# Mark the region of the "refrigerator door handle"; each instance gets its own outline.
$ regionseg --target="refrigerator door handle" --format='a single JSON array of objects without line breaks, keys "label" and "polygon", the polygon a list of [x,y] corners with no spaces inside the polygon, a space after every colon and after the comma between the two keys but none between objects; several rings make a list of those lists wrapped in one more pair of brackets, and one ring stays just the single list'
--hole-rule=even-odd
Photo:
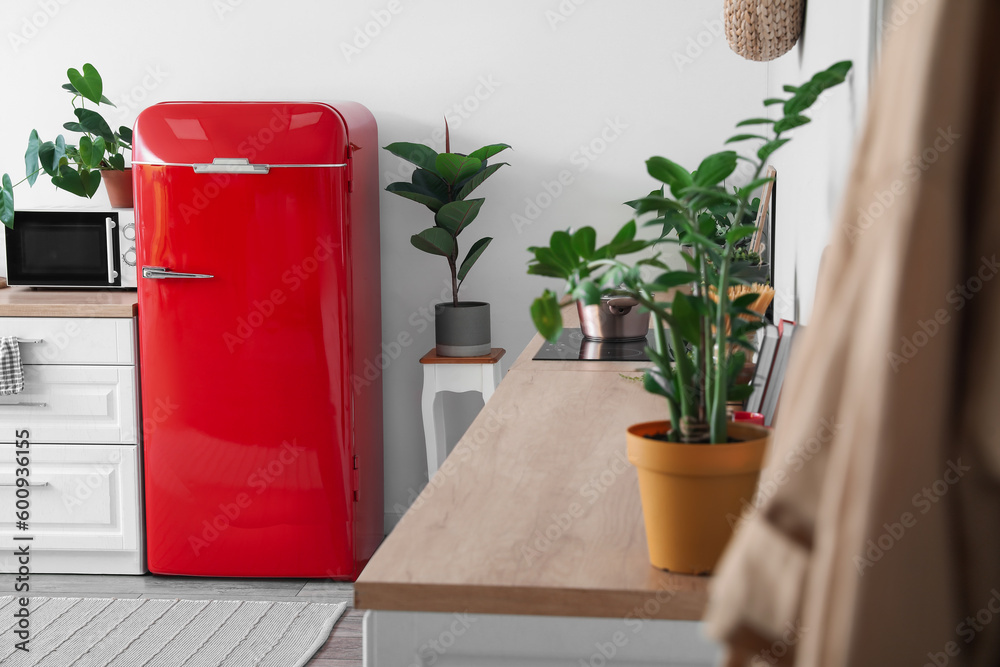
[{"label": "refrigerator door handle", "polygon": [[173,271],[164,267],[147,266],[142,268],[142,277],[150,279],[183,278],[187,279],[191,278],[198,279],[202,279],[215,278],[210,274],[186,273]]},{"label": "refrigerator door handle", "polygon": [[195,173],[230,173],[253,174],[267,174],[269,171],[269,165],[263,164],[251,164],[247,158],[214,158],[212,163],[205,163],[193,164],[192,166]]}]

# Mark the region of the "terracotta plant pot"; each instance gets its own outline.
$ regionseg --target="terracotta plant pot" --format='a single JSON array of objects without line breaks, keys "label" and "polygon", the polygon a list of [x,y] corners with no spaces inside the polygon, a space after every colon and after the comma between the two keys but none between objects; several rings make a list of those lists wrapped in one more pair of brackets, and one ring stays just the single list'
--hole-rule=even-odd
[{"label": "terracotta plant pot", "polygon": [[728,437],[740,441],[724,444],[686,444],[650,439],[645,436],[669,431],[670,421],[633,424],[627,431],[628,459],[638,470],[640,492],[651,563],[656,567],[678,573],[703,574],[712,572],[729,540],[744,503],[752,504],[761,467],[770,436],[770,430],[752,424],[729,423]]},{"label": "terracotta plant pot", "polygon": [[102,170],[101,174],[112,208],[133,208],[133,193],[132,170],[130,167],[122,171],[108,169]]}]

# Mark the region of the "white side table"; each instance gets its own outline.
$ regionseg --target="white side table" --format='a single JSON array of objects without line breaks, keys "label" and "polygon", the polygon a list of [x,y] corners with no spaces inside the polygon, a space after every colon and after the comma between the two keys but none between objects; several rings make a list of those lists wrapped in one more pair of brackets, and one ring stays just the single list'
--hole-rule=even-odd
[{"label": "white side table", "polygon": [[447,454],[442,399],[437,395],[443,391],[462,392],[477,391],[482,394],[484,402],[488,402],[501,379],[501,368],[499,362],[505,353],[504,348],[492,348],[489,355],[470,357],[440,357],[434,348],[420,359],[424,372],[422,398],[422,412],[427,454],[428,480],[437,471]]}]

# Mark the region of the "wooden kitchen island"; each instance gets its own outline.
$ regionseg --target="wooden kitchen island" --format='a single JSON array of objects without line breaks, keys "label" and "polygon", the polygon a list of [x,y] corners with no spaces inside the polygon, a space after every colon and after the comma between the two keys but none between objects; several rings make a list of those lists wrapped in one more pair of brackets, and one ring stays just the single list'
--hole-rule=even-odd
[{"label": "wooden kitchen island", "polygon": [[700,637],[697,623],[706,602],[708,578],[666,573],[649,565],[635,469],[626,460],[624,432],[628,424],[665,418],[667,404],[621,376],[640,377],[641,362],[532,361],[543,340],[535,336],[444,464],[370,561],[355,586],[355,607],[366,610],[365,665],[614,665],[710,665],[718,657],[715,647]]}]

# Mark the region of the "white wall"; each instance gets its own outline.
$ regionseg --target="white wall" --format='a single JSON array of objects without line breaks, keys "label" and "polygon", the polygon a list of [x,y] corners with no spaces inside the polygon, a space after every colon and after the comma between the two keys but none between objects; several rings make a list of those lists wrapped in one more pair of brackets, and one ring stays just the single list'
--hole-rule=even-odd
[{"label": "white wall", "polygon": [[[875,14],[881,0],[851,0],[837,3],[810,2],[808,6],[805,28],[801,40],[789,53],[768,64],[767,71],[769,96],[788,96],[781,91],[784,84],[798,85],[820,70],[838,61],[853,60],[854,67],[847,83],[826,92],[807,114],[814,122],[795,130],[794,141],[777,153],[772,162],[777,171],[777,259],[775,269],[775,317],[807,322],[811,313],[820,260],[836,221],[856,142],[860,137],[868,97],[877,31],[882,22]],[[777,116],[778,106],[768,108],[772,118]]]},{"label": "white wall", "polygon": [[[547,282],[525,275],[526,246],[545,242],[554,229],[591,224],[608,234],[629,218],[621,203],[653,189],[642,162],[653,154],[665,155],[693,169],[700,157],[719,148],[737,120],[759,112],[767,68],[732,55],[721,35],[720,0],[506,0],[502,2],[439,0],[329,2],[316,0],[172,0],[168,2],[105,0],[6,0],[3,13],[0,76],[5,90],[0,133],[0,168],[20,175],[25,141],[32,127],[51,138],[68,116],[68,96],[59,89],[68,67],[91,62],[104,74],[107,95],[120,103],[111,122],[130,126],[141,107],[163,100],[261,99],[356,100],[370,107],[380,124],[381,142],[429,140],[449,114],[454,151],[467,151],[489,142],[507,142],[515,148],[505,156],[511,164],[480,189],[488,200],[464,247],[482,233],[496,238],[466,283],[462,296],[493,303],[493,344],[507,348],[506,368],[533,335],[527,307]],[[414,339],[385,369],[387,525],[427,481],[419,406],[420,372],[417,361],[433,344],[433,331],[419,315],[441,297],[447,274],[445,264],[410,247],[409,236],[432,223],[426,209],[382,192],[383,339],[388,344],[405,331]],[[41,182],[31,190],[17,188],[17,205],[46,206],[77,201]],[[383,187],[399,170],[399,161],[383,151]],[[556,196],[545,190],[562,173],[569,184]],[[816,56],[804,69],[823,67],[833,58]],[[837,13],[813,2],[810,13]],[[352,43],[366,28],[375,36]]]}]

